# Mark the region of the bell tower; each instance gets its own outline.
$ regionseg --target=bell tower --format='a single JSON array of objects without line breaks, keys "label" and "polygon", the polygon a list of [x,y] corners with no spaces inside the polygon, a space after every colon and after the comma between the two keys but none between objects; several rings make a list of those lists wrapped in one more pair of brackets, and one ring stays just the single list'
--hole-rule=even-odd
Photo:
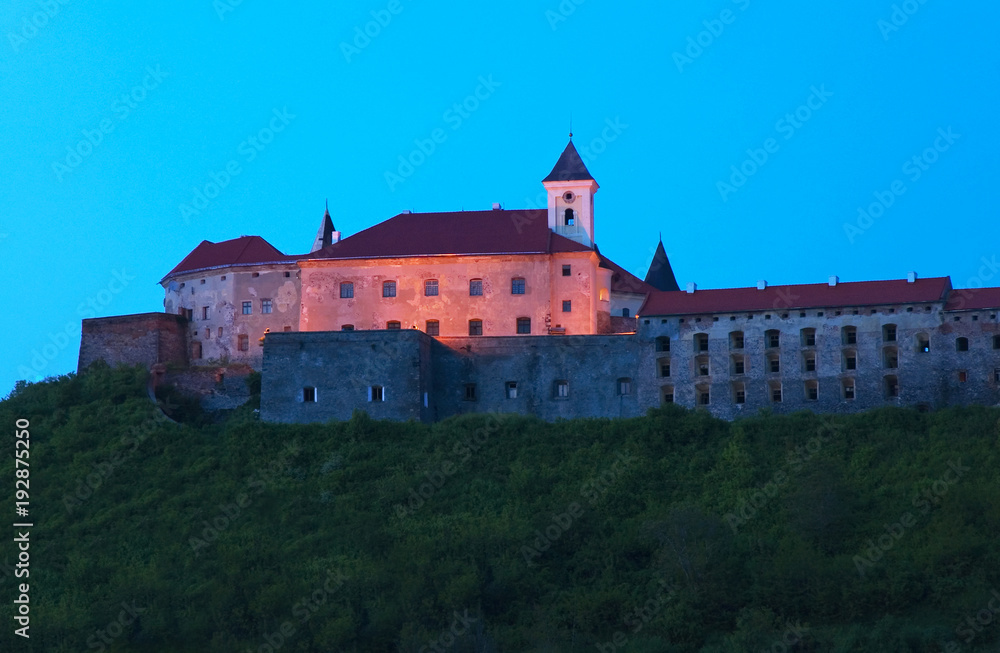
[{"label": "bell tower", "polygon": [[600,187],[589,172],[574,145],[570,133],[570,141],[550,173],[543,181],[548,197],[548,223],[550,230],[589,247],[594,247],[594,195]]}]

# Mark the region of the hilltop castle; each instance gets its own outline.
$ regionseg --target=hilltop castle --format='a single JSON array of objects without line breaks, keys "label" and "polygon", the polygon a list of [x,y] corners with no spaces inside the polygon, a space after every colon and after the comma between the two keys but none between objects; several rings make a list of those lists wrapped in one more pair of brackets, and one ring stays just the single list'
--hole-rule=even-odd
[{"label": "hilltop castle", "polygon": [[571,141],[544,182],[548,209],[401,214],[344,239],[326,211],[310,253],[287,256],[256,235],[218,243],[202,242],[163,278],[164,313],[84,320],[80,370],[94,361],[218,369],[240,362],[262,371],[262,419],[302,423],[347,418],[358,408],[377,418],[433,420],[464,412],[520,412],[553,418],[636,416],[667,401],[702,407],[725,419],[766,406],[776,411],[851,412],[886,404],[930,406],[1000,403],[1000,288],[954,291],[948,277],[845,283],[834,277],[821,284],[712,290],[680,289],[661,241],[643,280],[605,258],[596,245],[594,196],[599,188]]}]

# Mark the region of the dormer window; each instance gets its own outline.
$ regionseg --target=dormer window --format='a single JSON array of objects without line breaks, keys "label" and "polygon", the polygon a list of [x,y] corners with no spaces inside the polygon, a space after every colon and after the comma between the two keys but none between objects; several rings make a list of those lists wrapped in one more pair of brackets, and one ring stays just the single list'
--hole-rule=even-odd
[{"label": "dormer window", "polygon": [[564,215],[564,226],[575,226],[575,214],[573,209],[566,208]]}]

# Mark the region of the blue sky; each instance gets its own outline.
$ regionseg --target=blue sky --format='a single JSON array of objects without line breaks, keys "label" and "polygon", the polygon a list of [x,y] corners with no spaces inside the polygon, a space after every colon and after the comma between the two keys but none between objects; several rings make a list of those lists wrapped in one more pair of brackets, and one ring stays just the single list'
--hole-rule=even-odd
[{"label": "blue sky", "polygon": [[530,207],[565,143],[572,113],[574,140],[602,188],[596,199],[596,236],[603,253],[642,276],[660,231],[679,281],[707,288],[824,281],[832,273],[847,281],[903,277],[911,269],[925,276],[951,275],[956,287],[1000,284],[1000,246],[996,215],[998,62],[997,3],[855,0],[799,6],[750,0],[716,0],[698,3],[606,3],[589,0],[516,0],[460,6],[405,0],[302,4],[288,8],[251,0],[183,1],[166,5],[115,1],[11,0],[0,5],[0,264],[9,282],[0,396],[19,378],[38,379],[75,370],[81,318],[162,310],[158,280],[203,239],[217,241],[257,233],[288,254],[309,249],[328,197],[336,226],[347,236],[407,209],[419,211]]}]

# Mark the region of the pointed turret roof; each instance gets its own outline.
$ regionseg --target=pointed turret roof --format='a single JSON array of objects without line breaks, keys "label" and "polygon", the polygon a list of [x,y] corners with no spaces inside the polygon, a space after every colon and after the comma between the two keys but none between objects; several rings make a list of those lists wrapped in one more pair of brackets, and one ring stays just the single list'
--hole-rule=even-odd
[{"label": "pointed turret roof", "polygon": [[658,245],[644,281],[658,290],[663,291],[678,291],[679,287],[667,256],[661,239]]},{"label": "pointed turret roof", "polygon": [[570,140],[551,172],[542,182],[563,181],[594,180],[583,161],[571,140]]}]

